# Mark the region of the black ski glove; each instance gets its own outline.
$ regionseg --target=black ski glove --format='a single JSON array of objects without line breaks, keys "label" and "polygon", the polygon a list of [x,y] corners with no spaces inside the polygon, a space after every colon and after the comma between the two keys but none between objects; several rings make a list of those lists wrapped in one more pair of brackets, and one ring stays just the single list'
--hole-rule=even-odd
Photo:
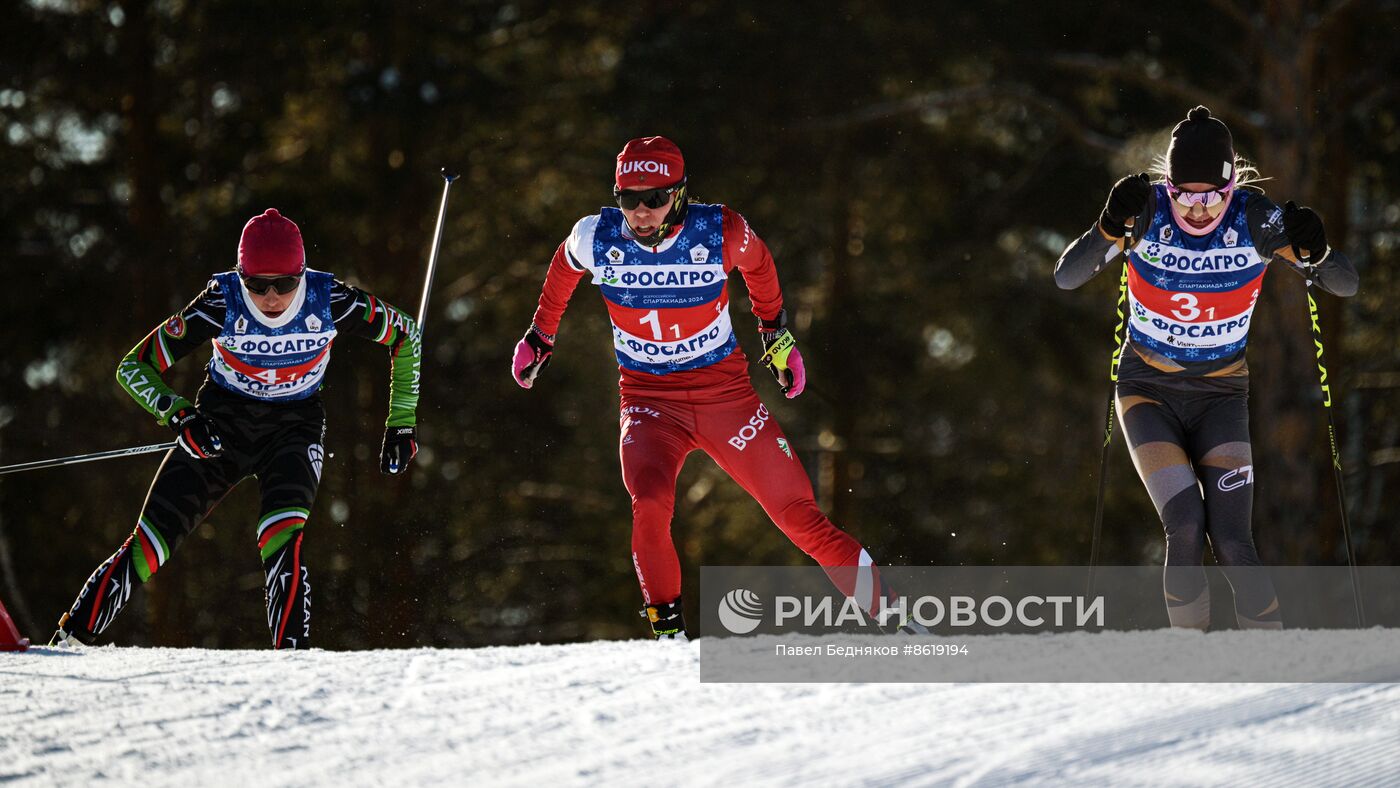
[{"label": "black ski glove", "polygon": [[1313,263],[1320,262],[1328,250],[1323,222],[1317,213],[1310,208],[1297,206],[1295,202],[1289,200],[1285,205],[1283,216],[1285,233],[1295,255],[1300,262],[1307,256]]},{"label": "black ski glove", "polygon": [[168,426],[176,433],[178,445],[193,458],[204,459],[222,456],[222,442],[212,420],[192,406],[182,408],[170,416],[167,422]]},{"label": "black ski glove", "polygon": [[1138,217],[1146,208],[1151,190],[1150,178],[1146,172],[1122,178],[1113,186],[1104,209],[1099,220],[1099,225],[1107,234],[1116,238],[1122,238],[1126,232],[1126,220]]},{"label": "black ski glove", "polygon": [[381,450],[380,469],[382,473],[395,475],[403,472],[418,452],[418,445],[416,441],[416,428],[412,426],[399,426],[386,428]]}]

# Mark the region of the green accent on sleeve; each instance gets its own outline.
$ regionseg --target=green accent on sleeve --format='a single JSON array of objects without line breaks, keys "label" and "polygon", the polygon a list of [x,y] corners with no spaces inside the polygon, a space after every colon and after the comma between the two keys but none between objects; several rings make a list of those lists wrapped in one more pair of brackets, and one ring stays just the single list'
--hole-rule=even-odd
[{"label": "green accent on sleeve", "polygon": [[191,406],[190,402],[177,394],[165,384],[156,368],[143,358],[143,351],[149,352],[150,342],[154,335],[148,335],[121,359],[116,370],[117,381],[125,392],[163,425],[167,423],[170,415],[183,407]]},{"label": "green accent on sleeve", "polygon": [[353,321],[345,325],[349,332],[388,347],[391,352],[389,415],[386,423],[387,427],[416,426],[416,408],[418,404],[421,366],[421,332],[415,320],[400,310],[364,291],[354,290],[364,307],[365,322]]},{"label": "green accent on sleeve", "polygon": [[133,560],[133,564],[137,572],[138,578],[143,584],[147,582],[154,573],[154,569],[149,566],[145,552],[137,539],[131,548],[135,553]]},{"label": "green accent on sleeve", "polygon": [[420,390],[421,362],[421,333],[415,321],[399,312],[403,324],[398,327],[398,339],[392,346],[390,404],[386,427],[416,426],[416,411]]}]

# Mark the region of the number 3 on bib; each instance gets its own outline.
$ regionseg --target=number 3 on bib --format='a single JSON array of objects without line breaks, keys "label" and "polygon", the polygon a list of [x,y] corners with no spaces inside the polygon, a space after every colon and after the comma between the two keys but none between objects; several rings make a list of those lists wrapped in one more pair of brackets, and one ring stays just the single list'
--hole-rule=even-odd
[{"label": "number 3 on bib", "polygon": [[[1171,300],[1182,305],[1182,309],[1172,310],[1172,316],[1182,321],[1193,321],[1201,315],[1202,310],[1197,307],[1198,299],[1195,295],[1187,293],[1177,293],[1172,296]],[[1208,319],[1215,319],[1215,307],[1210,307],[1205,310]]]}]

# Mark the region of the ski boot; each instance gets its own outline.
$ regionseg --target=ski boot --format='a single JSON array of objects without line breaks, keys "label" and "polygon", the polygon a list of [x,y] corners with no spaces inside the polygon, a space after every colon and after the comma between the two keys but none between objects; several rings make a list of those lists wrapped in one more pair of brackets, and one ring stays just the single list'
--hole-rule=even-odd
[{"label": "ski boot", "polygon": [[926,635],[931,634],[930,630],[911,616],[906,616],[894,629],[894,634],[909,635]]},{"label": "ski boot", "polygon": [[77,628],[69,625],[70,613],[64,613],[58,624],[58,628],[48,643],[48,647],[69,648],[81,648],[93,645],[97,639],[95,635],[79,632]]},{"label": "ski boot", "polygon": [[683,620],[681,599],[679,597],[672,602],[658,605],[646,606],[639,611],[640,616],[647,619],[650,624],[654,638],[658,640],[676,640],[685,641],[689,640],[685,628]]},{"label": "ski boot", "polygon": [[[906,611],[897,621],[883,621],[880,628],[885,634],[898,635],[926,635],[931,634],[930,630],[918,621]],[[892,604],[895,600],[894,593],[885,586],[887,593],[887,600]]]}]

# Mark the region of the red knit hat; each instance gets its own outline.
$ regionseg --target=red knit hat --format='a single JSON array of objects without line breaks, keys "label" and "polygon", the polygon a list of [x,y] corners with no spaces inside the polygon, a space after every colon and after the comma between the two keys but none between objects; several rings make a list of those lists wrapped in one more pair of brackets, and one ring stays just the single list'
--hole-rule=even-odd
[{"label": "red knit hat", "polygon": [[680,182],[685,176],[684,162],[680,149],[672,142],[661,135],[630,140],[618,155],[615,176],[615,184],[618,189],[629,190],[659,188]]},{"label": "red knit hat", "polygon": [[284,276],[300,274],[305,270],[305,254],[301,233],[296,224],[283,216],[275,209],[270,208],[263,213],[250,219],[243,229],[238,252],[238,271],[245,276]]}]

